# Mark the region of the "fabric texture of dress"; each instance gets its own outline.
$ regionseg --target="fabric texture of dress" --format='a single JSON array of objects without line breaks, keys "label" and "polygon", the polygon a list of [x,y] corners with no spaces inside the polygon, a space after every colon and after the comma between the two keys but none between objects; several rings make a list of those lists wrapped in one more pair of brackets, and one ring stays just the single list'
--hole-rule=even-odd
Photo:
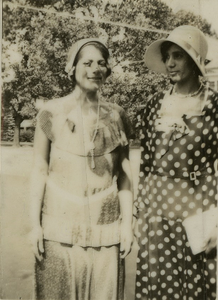
[{"label": "fabric texture of dress", "polygon": [[[51,289],[57,300],[62,293],[62,299],[75,299],[79,300],[96,299],[97,295],[101,295],[102,299],[115,299],[122,300],[123,296],[120,291],[123,290],[123,267],[119,257],[120,229],[120,209],[118,196],[117,181],[119,174],[119,157],[121,149],[128,145],[128,134],[130,130],[130,125],[123,110],[118,105],[101,102],[99,108],[99,121],[97,133],[93,140],[96,128],[96,115],[91,111],[87,116],[83,118],[80,106],[69,104],[69,98],[49,101],[38,114],[38,124],[51,142],[49,169],[42,209],[42,224],[44,236],[46,242],[45,259],[36,265],[36,278],[38,298],[47,300],[49,287],[51,276],[63,276],[64,280],[59,280],[56,286]],[[110,269],[107,262],[111,264]]]},{"label": "fabric texture of dress", "polygon": [[187,237],[185,229],[182,222],[188,217],[209,210],[213,210],[217,205],[217,180],[214,169],[214,163],[218,157],[218,95],[210,89],[203,86],[197,97],[204,106],[201,110],[184,109],[184,114],[177,116],[173,113],[179,108],[164,110],[164,105],[175,103],[171,97],[177,97],[169,92],[157,93],[148,103],[138,116],[141,138],[141,161],[139,179],[139,190],[138,197],[135,203],[138,209],[139,242],[139,251],[137,261],[136,290],[136,299],[151,300],[209,300],[216,299],[216,249],[207,255],[203,252],[193,256]]}]

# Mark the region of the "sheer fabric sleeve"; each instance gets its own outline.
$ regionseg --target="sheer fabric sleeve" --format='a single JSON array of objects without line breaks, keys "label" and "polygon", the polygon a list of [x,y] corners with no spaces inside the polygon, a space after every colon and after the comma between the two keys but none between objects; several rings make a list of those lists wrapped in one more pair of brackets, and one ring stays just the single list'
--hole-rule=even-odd
[{"label": "sheer fabric sleeve", "polygon": [[40,110],[37,116],[37,126],[39,126],[49,140],[52,142],[54,141],[54,137],[52,131],[52,123],[53,115],[51,111],[45,108],[45,109]]},{"label": "sheer fabric sleeve", "polygon": [[149,120],[150,109],[151,101],[148,101],[145,106],[145,107],[139,110],[137,116],[136,130],[139,132],[140,146],[140,165],[139,174],[138,187],[138,191],[136,196],[134,200],[134,204],[133,215],[134,217],[138,218],[138,214],[139,212],[143,207],[143,191],[145,182],[145,178],[148,174],[150,168],[149,153],[149,139],[147,129],[147,127]]},{"label": "sheer fabric sleeve", "polygon": [[120,116],[123,123],[124,130],[128,141],[129,141],[129,140],[134,138],[134,133],[132,125],[129,118],[126,114],[123,108],[120,112]]}]

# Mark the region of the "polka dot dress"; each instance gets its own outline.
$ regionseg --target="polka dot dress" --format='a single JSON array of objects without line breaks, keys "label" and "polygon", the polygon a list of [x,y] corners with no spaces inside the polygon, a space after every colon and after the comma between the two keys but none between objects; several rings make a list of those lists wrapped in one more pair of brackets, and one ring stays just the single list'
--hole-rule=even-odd
[{"label": "polka dot dress", "polygon": [[135,299],[152,300],[172,300],[176,299],[183,300],[208,300],[216,299],[216,249],[212,250],[208,255],[203,252],[193,255],[187,239],[186,233],[182,223],[185,218],[213,208],[217,205],[217,179],[214,173],[214,163],[218,156],[218,95],[211,90],[203,87],[199,95],[205,107],[199,113],[195,112],[186,113],[177,118],[161,116],[161,105],[166,95],[163,93],[155,95],[148,103],[146,107],[139,116],[139,124],[141,132],[141,160],[138,198],[136,204],[139,211],[138,216],[139,233],[138,242],[140,247],[137,260],[136,291]]}]

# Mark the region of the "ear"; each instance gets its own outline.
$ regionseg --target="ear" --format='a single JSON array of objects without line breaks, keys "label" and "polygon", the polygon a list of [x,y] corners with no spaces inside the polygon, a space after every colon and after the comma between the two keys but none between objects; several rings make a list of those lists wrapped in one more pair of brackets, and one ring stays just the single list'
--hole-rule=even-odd
[{"label": "ear", "polygon": [[68,77],[70,81],[71,80],[71,76],[75,75],[74,74],[75,68],[75,66],[73,66],[68,73]]}]

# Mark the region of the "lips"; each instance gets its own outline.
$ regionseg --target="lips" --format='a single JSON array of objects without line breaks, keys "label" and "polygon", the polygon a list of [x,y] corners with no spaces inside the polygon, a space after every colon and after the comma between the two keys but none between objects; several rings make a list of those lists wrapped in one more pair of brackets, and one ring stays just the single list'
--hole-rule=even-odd
[{"label": "lips", "polygon": [[90,77],[88,78],[89,80],[98,81],[102,79],[103,78],[99,77]]},{"label": "lips", "polygon": [[168,72],[170,76],[174,76],[179,72],[175,71],[168,71]]}]

